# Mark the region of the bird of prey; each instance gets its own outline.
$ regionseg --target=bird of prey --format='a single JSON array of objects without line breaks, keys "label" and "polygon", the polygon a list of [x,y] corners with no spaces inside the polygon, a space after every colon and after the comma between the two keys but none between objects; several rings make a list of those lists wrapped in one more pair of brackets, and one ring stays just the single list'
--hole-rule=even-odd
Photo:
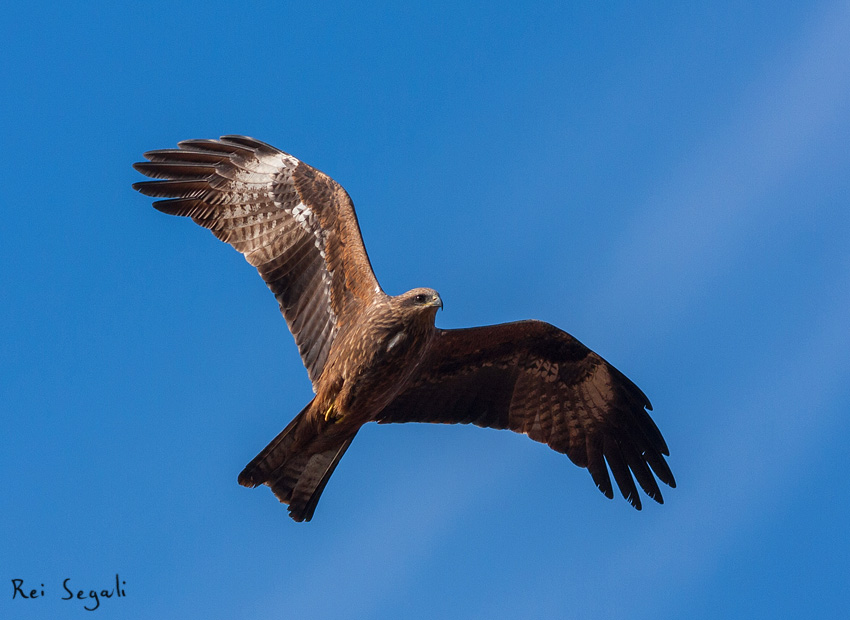
[{"label": "bird of prey", "polygon": [[473,328],[444,330],[435,327],[435,316],[443,301],[435,290],[419,287],[397,296],[387,295],[379,285],[366,253],[352,201],[346,191],[330,177],[290,155],[256,139],[233,135],[216,140],[186,140],[176,148],[150,151],[134,169],[155,180],[132,185],[144,195],[161,198],[153,207],[167,214],[187,216],[242,253],[258,271],[277,300],[311,380],[315,396],[275,439],[244,468],[237,481],[246,487],[268,485],[296,521],[309,521],[330,476],[363,424],[417,422],[472,424],[522,433],[566,455],[578,466],[587,468],[597,487],[610,499],[614,495],[609,469],[624,498],[639,510],[642,506],[634,479],[651,499],[663,502],[656,478],[674,488],[675,480],[665,459],[669,448],[647,411],[652,406],[642,391],[614,367],[570,335],[549,324],[533,320]]}]

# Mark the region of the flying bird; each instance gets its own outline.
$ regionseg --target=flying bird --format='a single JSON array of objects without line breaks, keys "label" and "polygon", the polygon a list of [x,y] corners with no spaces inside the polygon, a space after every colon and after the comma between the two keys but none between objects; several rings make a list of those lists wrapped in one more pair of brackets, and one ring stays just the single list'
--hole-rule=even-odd
[{"label": "flying bird", "polygon": [[352,201],[346,191],[328,176],[284,152],[253,138],[232,135],[216,140],[186,140],[176,148],[150,151],[133,168],[154,180],[132,185],[145,196],[160,198],[153,206],[166,214],[187,216],[239,251],[256,268],[276,298],[312,383],[315,398],[243,469],[237,481],[248,488],[267,484],[296,521],[310,521],[325,485],[362,425],[368,422],[389,423],[418,422],[473,424],[482,427],[514,430],[567,455],[578,466],[587,468],[596,486],[610,499],[614,495],[609,469],[624,498],[639,510],[642,503],[634,480],[652,500],[663,502],[656,478],[674,488],[676,483],[666,460],[669,448],[647,411],[652,407],[644,393],[618,370],[567,333],[545,322],[530,320],[475,328],[442,330],[435,326],[435,315],[443,304],[437,291],[418,287],[398,296],[387,295],[379,285],[366,253]]}]

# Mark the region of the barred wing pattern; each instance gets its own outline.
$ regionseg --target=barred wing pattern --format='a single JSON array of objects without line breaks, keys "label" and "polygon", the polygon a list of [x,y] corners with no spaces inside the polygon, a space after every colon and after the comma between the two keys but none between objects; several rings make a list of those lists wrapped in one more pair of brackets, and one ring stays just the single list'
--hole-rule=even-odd
[{"label": "barred wing pattern", "polygon": [[651,408],[650,402],[639,388],[607,362],[568,334],[546,323],[534,320],[468,329],[439,330],[411,385],[379,415],[379,423],[421,422],[474,424],[483,427],[514,430],[567,455],[575,464],[588,469],[597,487],[610,499],[614,496],[606,462],[625,499],[640,510],[641,504],[633,476],[648,496],[662,504],[663,499],[655,478],[675,488],[675,480],[664,458],[669,453],[666,443],[646,410]]},{"label": "barred wing pattern", "polygon": [[250,264],[255,266],[278,301],[315,390],[335,336],[342,324],[358,314],[380,291],[363,244],[352,202],[345,190],[329,177],[295,158],[263,142],[243,136],[225,136],[218,140],[189,140],[178,143],[178,148],[145,152],[146,162],[136,163],[134,168],[145,175],[160,180],[137,183],[132,186],[147,196],[166,198],[153,204],[159,211],[174,215],[187,216],[242,253]]}]

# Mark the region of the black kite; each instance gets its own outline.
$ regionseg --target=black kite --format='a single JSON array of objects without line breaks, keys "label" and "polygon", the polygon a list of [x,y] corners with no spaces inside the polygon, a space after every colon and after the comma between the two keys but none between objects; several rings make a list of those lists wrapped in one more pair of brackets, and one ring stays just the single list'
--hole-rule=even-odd
[{"label": "black kite", "polygon": [[316,396],[240,474],[239,483],[249,487],[267,484],[296,521],[310,520],[326,483],[361,426],[369,421],[462,423],[520,432],[568,456],[576,465],[587,468],[598,488],[609,498],[614,497],[608,467],[624,496],[635,508],[642,508],[634,478],[649,497],[663,502],[656,478],[674,488],[676,482],[664,458],[669,449],[647,411],[652,406],[640,389],[611,365],[568,334],[547,323],[534,320],[468,329],[444,330],[434,327],[435,314],[443,302],[434,290],[419,287],[399,296],[389,296],[381,290],[367,257],[351,199],[341,186],[319,171],[263,142],[243,136],[226,136],[218,140],[191,140],[178,143],[179,148],[151,151],[135,170],[159,180],[137,183],[133,187],[147,196],[166,198],[153,204],[160,212],[189,217],[238,250],[257,269],[276,298],[299,349]]}]

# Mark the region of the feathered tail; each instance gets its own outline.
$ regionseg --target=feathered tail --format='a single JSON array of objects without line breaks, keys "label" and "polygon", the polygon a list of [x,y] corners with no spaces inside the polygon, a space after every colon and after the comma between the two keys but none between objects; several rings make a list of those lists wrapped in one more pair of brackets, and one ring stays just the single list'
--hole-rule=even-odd
[{"label": "feathered tail", "polygon": [[327,435],[320,435],[315,425],[309,421],[307,414],[312,404],[312,400],[287,426],[281,433],[248,464],[238,477],[239,484],[248,487],[256,487],[262,484],[267,484],[282,503],[288,504],[290,516],[296,521],[309,521],[312,517],[319,499],[329,479],[354,437],[331,437]]}]

